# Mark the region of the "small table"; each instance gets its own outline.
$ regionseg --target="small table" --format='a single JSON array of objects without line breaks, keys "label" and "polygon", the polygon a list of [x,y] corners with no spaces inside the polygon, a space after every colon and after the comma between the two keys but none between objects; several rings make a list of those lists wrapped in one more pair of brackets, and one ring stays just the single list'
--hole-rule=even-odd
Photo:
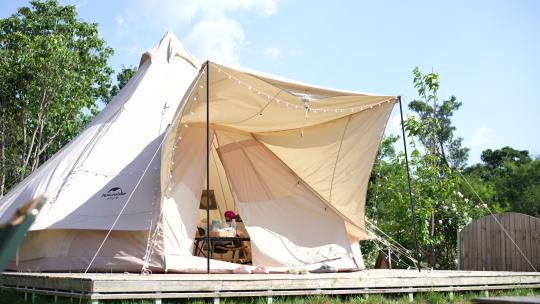
[{"label": "small table", "polygon": [[213,258],[213,254],[216,243],[221,242],[233,242],[250,241],[250,237],[216,237],[196,236],[195,239],[195,243],[193,251],[193,255],[196,256],[201,252],[206,258],[206,253],[204,249],[204,246],[208,240],[209,243],[210,253],[210,258]]}]

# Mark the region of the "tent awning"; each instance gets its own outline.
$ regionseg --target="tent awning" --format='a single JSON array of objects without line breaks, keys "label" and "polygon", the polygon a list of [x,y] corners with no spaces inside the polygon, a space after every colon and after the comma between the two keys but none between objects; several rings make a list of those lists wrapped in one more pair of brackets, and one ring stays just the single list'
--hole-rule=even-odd
[{"label": "tent awning", "polygon": [[370,173],[389,115],[398,97],[329,89],[313,86],[255,72],[232,68],[224,65],[208,62],[202,69],[185,97],[183,107],[176,112],[165,151],[170,150],[180,135],[183,128],[206,123],[207,89],[208,84],[210,123],[213,129],[229,129],[249,133],[271,151],[305,184],[345,220],[350,234],[360,238],[368,238],[364,225],[364,205]]}]

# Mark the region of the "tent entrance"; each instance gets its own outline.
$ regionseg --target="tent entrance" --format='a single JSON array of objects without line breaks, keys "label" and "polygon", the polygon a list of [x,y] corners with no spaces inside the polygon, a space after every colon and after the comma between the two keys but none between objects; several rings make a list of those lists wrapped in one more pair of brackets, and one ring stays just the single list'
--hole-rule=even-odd
[{"label": "tent entrance", "polygon": [[[249,133],[213,125],[211,130],[212,142],[209,160],[210,189],[216,204],[211,201],[209,205],[210,222],[211,232],[224,223],[224,213],[230,210],[240,215],[243,221],[237,223],[240,236],[250,237],[250,242],[244,241],[231,247],[245,246],[242,256],[238,250],[229,250],[213,255],[214,259],[243,263],[251,261],[255,264],[271,267],[290,267],[319,265],[323,263],[337,262],[341,268],[349,269],[358,267],[354,258],[352,244],[348,238],[344,220],[314,193],[285,165],[267,148]],[[170,244],[180,243],[179,247],[171,248],[171,252],[184,249],[184,254],[208,257],[206,250],[199,250],[201,234],[205,233],[207,213],[201,206],[201,195],[206,189],[206,161],[205,126],[193,124],[181,129],[178,138],[183,138],[177,144],[173,154],[171,181],[164,202],[164,220],[166,224],[166,235],[176,236],[176,240],[170,240]],[[228,267],[216,262],[211,262],[211,272],[219,271],[221,267]],[[165,245],[165,255],[170,250]]]},{"label": "tent entrance", "polygon": [[[208,199],[206,189],[202,189],[201,199],[199,205],[199,220],[195,234],[195,241],[193,247],[193,255],[207,258],[209,252],[207,247],[209,242],[205,239],[207,228],[207,209],[210,216],[209,222],[211,238],[222,237],[232,237],[238,239],[229,239],[222,241],[210,240],[211,248],[211,256],[215,259],[234,263],[251,264],[251,247],[248,233],[240,215],[228,181],[227,175],[217,151],[218,144],[217,140],[217,136],[213,136],[209,162],[210,183]],[[225,217],[226,213],[235,215],[235,219],[234,223]],[[235,231],[232,226],[237,226]],[[206,202],[210,202],[209,206]]]}]

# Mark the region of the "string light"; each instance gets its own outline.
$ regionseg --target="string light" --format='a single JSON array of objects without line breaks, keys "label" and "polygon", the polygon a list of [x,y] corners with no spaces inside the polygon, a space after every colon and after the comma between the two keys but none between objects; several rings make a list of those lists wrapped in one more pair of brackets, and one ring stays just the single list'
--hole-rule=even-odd
[{"label": "string light", "polygon": [[[358,112],[365,110],[368,106],[363,106],[344,108],[315,108],[311,106],[310,101],[315,100],[307,95],[300,96],[304,102],[302,107],[298,105],[278,98],[269,94],[267,94],[255,87],[242,81],[242,80],[219,68],[218,67],[217,72],[225,74],[227,79],[235,81],[239,85],[243,86],[248,90],[260,96],[266,97],[269,103],[283,104],[288,108],[295,110],[304,111],[306,119],[307,119],[308,112],[319,113],[323,113],[332,112],[336,113],[351,112],[351,113]],[[169,183],[168,188],[170,192],[172,189],[172,183],[174,167],[174,153],[171,154],[171,173],[169,177]],[[392,97],[374,104],[369,105],[369,109],[373,109],[374,105],[380,107],[385,103],[397,102],[397,99]],[[191,92],[193,97],[192,101],[195,103],[199,101],[199,90],[196,89]],[[203,89],[205,86],[199,82],[199,89]],[[190,110],[188,113],[193,116],[197,113]],[[190,126],[185,122],[182,127],[187,128]],[[184,139],[180,135],[177,137],[178,141]],[[201,75],[206,75],[205,71],[201,71]],[[301,135],[302,137],[304,132],[302,128]],[[173,148],[173,152],[176,148],[176,143]],[[259,115],[263,115],[262,111]],[[181,130],[177,131],[181,133]]]},{"label": "string light", "polygon": [[[292,104],[270,95],[265,93],[249,84],[244,83],[242,80],[219,68],[218,69],[218,73],[224,73],[228,79],[232,79],[239,85],[246,87],[249,91],[253,91],[254,94],[261,95],[265,96],[268,100],[275,102],[277,104],[283,103],[287,107],[294,106],[293,110],[304,110],[304,107]],[[361,106],[345,108],[314,108],[310,106],[309,109],[315,113],[322,111],[324,114],[328,111],[336,113],[351,112],[351,113],[363,111],[367,109],[373,109],[374,106],[380,107],[386,103],[397,102],[397,98],[391,96],[391,98],[384,100],[368,106]],[[303,97],[307,99],[307,95]]]}]

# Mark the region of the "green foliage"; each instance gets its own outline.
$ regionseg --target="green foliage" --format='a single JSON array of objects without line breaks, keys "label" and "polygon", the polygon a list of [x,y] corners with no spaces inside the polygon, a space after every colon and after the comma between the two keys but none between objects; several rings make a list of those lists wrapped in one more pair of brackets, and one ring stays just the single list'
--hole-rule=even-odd
[{"label": "green foliage", "polygon": [[479,188],[481,197],[490,204],[491,208],[500,211],[510,211],[528,214],[536,217],[540,217],[540,158],[533,160],[527,150],[519,151],[509,147],[505,147],[498,150],[488,149],[483,152],[481,158],[483,163],[470,167],[465,170],[468,180]]},{"label": "green foliage", "polygon": [[84,22],[78,19],[74,5],[62,6],[56,0],[38,1],[30,1],[29,7],[23,7],[9,17],[0,20],[0,102],[0,120],[2,124],[0,136],[0,196],[7,192],[11,186],[20,181],[74,137],[98,110],[98,101],[108,99],[112,70],[106,62],[113,52],[98,35],[97,24]]},{"label": "green foliage", "polygon": [[[514,211],[536,216],[540,216],[540,159],[533,160],[527,151],[520,151],[507,147],[497,150],[487,150],[482,153],[483,163],[464,169],[465,180],[460,172],[467,158],[468,149],[461,147],[461,138],[454,138],[455,127],[452,125],[451,118],[461,105],[454,96],[439,104],[436,96],[440,86],[437,73],[423,74],[416,67],[413,72],[414,86],[418,91],[419,99],[412,101],[409,106],[418,116],[410,116],[404,124],[410,140],[409,145],[412,149],[410,156],[411,185],[416,212],[417,237],[422,261],[432,268],[453,269],[457,266],[457,235],[459,230],[471,221],[489,213],[487,206],[493,212]],[[383,231],[409,249],[415,248],[406,177],[405,154],[395,152],[394,147],[399,137],[389,136],[383,140],[371,175],[366,204],[366,216]],[[373,264],[381,247],[377,242],[370,241],[362,243],[362,250],[369,266]],[[404,257],[398,256],[393,267],[402,267],[413,266]],[[415,256],[411,250],[410,255]]]},{"label": "green foliage", "polygon": [[[412,176],[412,190],[416,211],[416,218],[417,234],[421,255],[428,258],[429,266],[444,269],[454,269],[456,265],[456,258],[457,231],[473,219],[481,216],[485,213],[485,209],[480,207],[480,203],[464,195],[459,191],[462,187],[458,176],[447,167],[435,166],[434,156],[428,154],[424,156],[413,144],[414,149],[411,154],[410,165]],[[407,248],[415,248],[408,194],[405,167],[405,157],[403,153],[397,154],[392,153],[378,159],[374,166],[369,186],[366,213],[378,227],[384,231]],[[386,139],[382,146],[384,151],[384,146],[396,139]],[[365,253],[367,248],[363,248]]]},{"label": "green foliage", "polygon": [[456,128],[451,124],[451,118],[455,112],[461,107],[462,103],[457,101],[457,97],[453,96],[446,100],[439,102],[437,95],[440,86],[438,74],[434,73],[424,74],[416,67],[413,71],[413,78],[414,86],[418,91],[419,95],[419,99],[411,101],[408,108],[419,115],[419,122],[413,118],[409,118],[408,123],[408,130],[412,136],[416,136],[429,153],[437,157],[438,160],[446,163],[453,168],[463,168],[468,158],[469,149],[462,147],[462,138],[456,138],[453,134]]},{"label": "green foliage", "polygon": [[[450,159],[446,155],[447,151],[453,152],[449,148],[454,141],[452,133],[455,129],[451,124],[450,118],[455,110],[461,105],[452,98],[441,105],[437,105],[437,92],[439,88],[438,75],[433,73],[424,75],[417,68],[413,72],[415,85],[421,99],[411,102],[411,108],[416,111],[420,118],[409,117],[404,125],[411,139],[409,144],[412,148],[410,159],[411,184],[416,213],[416,229],[421,258],[431,268],[454,269],[457,265],[457,231],[475,218],[482,216],[485,212],[479,202],[463,194],[461,179],[448,165],[448,159],[455,160],[453,155]],[[377,226],[407,248],[414,249],[415,245],[407,184],[405,157],[404,153],[396,153],[393,147],[398,138],[393,135],[384,139],[371,175],[366,206],[366,214]],[[364,252],[371,253],[364,245]],[[398,261],[404,262],[403,256]],[[466,149],[459,148],[466,153]],[[462,159],[456,165],[461,164]]]},{"label": "green foliage", "polygon": [[488,149],[482,152],[481,158],[487,168],[491,169],[491,170],[504,168],[505,164],[509,162],[519,166],[531,162],[531,158],[527,150],[518,151],[510,147],[504,147],[499,150],[494,150]]}]

